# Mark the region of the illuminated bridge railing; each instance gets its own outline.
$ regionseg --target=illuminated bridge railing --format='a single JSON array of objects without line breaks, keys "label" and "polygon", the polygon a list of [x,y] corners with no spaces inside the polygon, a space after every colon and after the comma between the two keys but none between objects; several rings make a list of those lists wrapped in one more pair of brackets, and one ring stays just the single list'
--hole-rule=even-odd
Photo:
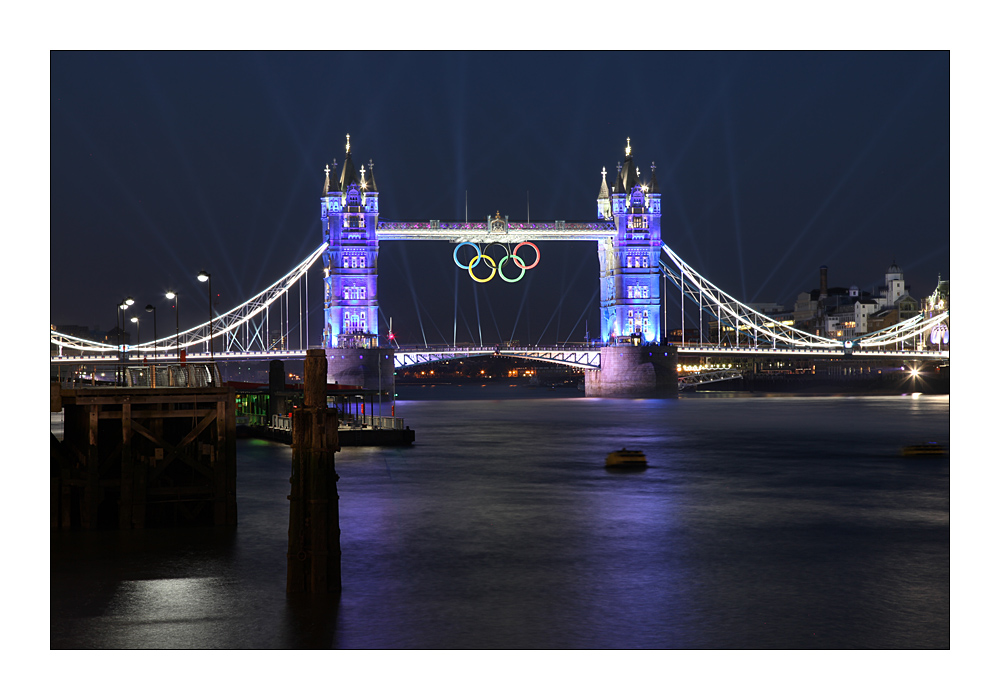
[{"label": "illuminated bridge railing", "polygon": [[445,347],[447,348],[403,349],[396,349],[394,363],[396,368],[403,368],[418,365],[455,359],[482,356],[501,356],[543,361],[583,369],[600,369],[600,350],[596,348],[583,349],[563,348],[511,348],[481,347]]},{"label": "illuminated bridge railing", "polygon": [[518,242],[526,240],[579,241],[597,241],[615,235],[616,229],[613,222],[508,222],[506,232],[489,231],[485,222],[452,222],[432,220],[424,222],[401,222],[379,221],[377,225],[377,236],[380,241],[405,240],[445,240],[455,242],[470,241],[487,241]]}]

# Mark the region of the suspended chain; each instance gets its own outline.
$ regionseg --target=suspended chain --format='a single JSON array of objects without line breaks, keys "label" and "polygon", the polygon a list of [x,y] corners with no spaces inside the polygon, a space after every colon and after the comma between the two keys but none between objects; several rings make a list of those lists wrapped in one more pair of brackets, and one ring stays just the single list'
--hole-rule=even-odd
[{"label": "suspended chain", "polygon": [[[747,337],[761,335],[770,340],[772,345],[780,343],[802,348],[824,349],[839,348],[843,346],[842,341],[815,335],[786,325],[746,305],[723,291],[685,262],[667,246],[663,244],[662,249],[676,269],[672,269],[661,262],[661,266],[667,278],[688,298],[722,323],[727,322]],[[948,318],[948,312],[928,318],[920,314],[888,327],[856,338],[852,343],[861,348],[874,348],[899,343],[920,335]],[[747,332],[741,331],[741,326],[745,326]]]},{"label": "suspended chain", "polygon": [[[326,249],[328,244],[324,243],[302,262],[284,276],[250,299],[225,313],[185,331],[143,343],[127,346],[129,350],[136,349],[152,350],[156,348],[168,350],[178,347],[183,348],[206,342],[211,338],[227,335],[227,350],[235,346],[244,351],[248,350],[255,340],[261,340],[264,323],[263,317],[257,318],[275,302],[281,298],[304,275]],[[86,340],[51,330],[51,343],[64,348],[89,352],[113,353],[118,350],[116,345]],[[251,340],[248,335],[241,344],[236,331],[245,327],[245,331],[253,335]],[[261,345],[263,349],[267,349],[262,339]]]}]

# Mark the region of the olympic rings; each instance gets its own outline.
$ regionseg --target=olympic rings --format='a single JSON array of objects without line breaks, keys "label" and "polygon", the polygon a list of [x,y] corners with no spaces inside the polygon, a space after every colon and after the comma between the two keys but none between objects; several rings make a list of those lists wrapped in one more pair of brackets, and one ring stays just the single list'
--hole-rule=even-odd
[{"label": "olympic rings", "polygon": [[[540,261],[540,252],[538,246],[529,241],[524,241],[516,245],[512,252],[507,244],[496,241],[489,242],[483,247],[476,243],[469,241],[465,241],[457,244],[453,252],[453,260],[457,266],[468,271],[473,280],[480,283],[489,282],[499,272],[499,277],[510,284],[519,281],[524,277],[525,271],[536,267]],[[477,251],[468,264],[462,264],[458,257],[458,250],[465,245],[471,246]],[[524,259],[518,253],[519,249],[527,244],[536,252],[536,260],[530,265],[526,265]],[[508,260],[512,260],[516,267],[520,268],[521,272],[516,278],[507,277],[501,269]],[[488,277],[480,278],[474,274],[473,269],[478,266],[481,259],[492,269]],[[505,255],[500,259],[499,264],[485,252],[495,245],[499,245]]]},{"label": "olympic rings", "polygon": [[[500,276],[505,282],[512,283],[516,282],[523,278],[525,272],[528,268],[523,265],[523,261],[519,256],[512,254],[501,259],[497,267]],[[521,270],[520,275],[517,277],[512,279],[505,276],[502,271],[503,265],[508,258],[512,258],[514,262]]]},{"label": "olympic rings", "polygon": [[[489,282],[495,275],[497,271],[497,267],[496,264],[492,258],[484,254],[481,254],[474,257],[470,262],[468,268],[469,273],[473,280],[477,282],[484,283]],[[482,279],[476,277],[472,270],[478,263],[479,258],[482,258],[488,261],[492,269],[489,277]]]},{"label": "olympic rings", "polygon": [[464,245],[471,245],[476,249],[477,253],[476,257],[472,259],[474,260],[478,259],[482,252],[478,245],[472,242],[467,241],[458,244],[453,252],[453,258],[457,266],[461,268],[470,270],[471,275],[471,264],[464,266],[460,263],[457,257],[457,251]]},{"label": "olympic rings", "polygon": [[[540,258],[540,252],[537,246],[533,243],[529,241],[524,241],[515,246],[513,253],[515,264],[523,270],[531,269],[539,264]],[[536,261],[530,266],[523,265],[523,260],[517,254],[518,249],[524,245],[529,245],[536,251]]]}]

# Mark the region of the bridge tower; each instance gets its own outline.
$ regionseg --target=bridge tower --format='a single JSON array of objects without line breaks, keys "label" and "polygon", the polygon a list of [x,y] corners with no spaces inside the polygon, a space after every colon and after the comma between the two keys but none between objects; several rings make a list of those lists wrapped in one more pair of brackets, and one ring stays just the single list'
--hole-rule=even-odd
[{"label": "bridge tower", "polygon": [[625,151],[625,162],[618,165],[618,174],[613,189],[609,192],[606,179],[607,171],[602,169],[602,182],[598,197],[598,218],[615,222],[616,234],[599,243],[601,310],[601,338],[604,343],[614,343],[616,338],[637,336],[643,344],[661,342],[659,253],[661,245],[660,221],[661,215],[660,196],[655,174],[655,164],[651,165],[649,181],[643,181],[633,159],[629,138]]},{"label": "bridge tower", "polygon": [[329,381],[391,392],[393,372],[392,351],[379,348],[377,277],[378,246],[377,227],[379,213],[378,190],[374,178],[373,163],[357,168],[353,162],[349,133],[344,163],[338,179],[336,161],[326,168],[326,176],[321,197],[321,221],[324,240],[329,245],[323,255],[324,267],[324,321],[323,344],[327,351]]},{"label": "bridge tower", "polygon": [[328,165],[321,200],[321,219],[324,239],[329,245],[323,255],[325,280],[324,295],[324,325],[323,342],[325,347],[368,347],[377,345],[378,331],[377,269],[378,243],[376,233],[378,214],[378,192],[373,173],[373,164],[356,168],[353,162],[348,134],[345,160],[339,178],[336,178],[336,160],[333,165],[334,179]]}]

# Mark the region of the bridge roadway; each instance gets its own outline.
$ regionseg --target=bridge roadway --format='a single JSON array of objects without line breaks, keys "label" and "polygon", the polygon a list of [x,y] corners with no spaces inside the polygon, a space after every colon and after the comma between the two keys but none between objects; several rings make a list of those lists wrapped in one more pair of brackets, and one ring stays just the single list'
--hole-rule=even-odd
[{"label": "bridge roadway", "polygon": [[[505,347],[454,347],[442,345],[417,348],[402,347],[394,349],[394,367],[399,368],[459,358],[496,355],[541,361],[584,369],[600,369],[600,346]],[[766,357],[832,359],[836,358],[918,360],[940,361],[949,359],[949,350],[855,350],[851,352],[835,349],[752,347],[732,347],[686,344],[676,346],[679,355],[703,356]],[[304,359],[307,350],[216,352],[213,357],[215,362],[289,360]],[[116,354],[58,355],[50,357],[52,362],[58,364],[112,364],[122,362]],[[177,354],[141,355],[131,352],[125,362],[134,364],[142,363],[144,357],[160,362],[177,362]],[[186,357],[189,362],[207,362],[213,359],[212,354],[202,353],[187,353]]]}]

